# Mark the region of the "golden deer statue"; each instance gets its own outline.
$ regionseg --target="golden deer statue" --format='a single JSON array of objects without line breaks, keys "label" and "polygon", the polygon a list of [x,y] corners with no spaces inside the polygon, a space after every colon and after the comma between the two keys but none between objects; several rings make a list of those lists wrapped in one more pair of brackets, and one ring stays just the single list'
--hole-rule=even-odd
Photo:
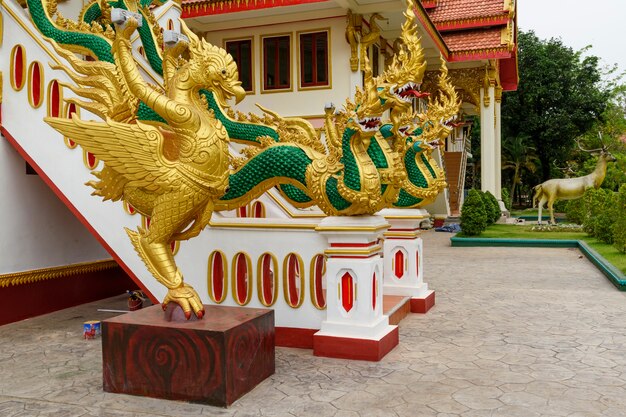
[{"label": "golden deer statue", "polygon": [[602,148],[590,150],[583,149],[579,142],[577,141],[578,146],[580,150],[594,154],[598,154],[599,156],[596,166],[593,172],[587,175],[581,177],[558,179],[551,179],[540,184],[534,187],[535,193],[533,197],[533,208],[538,200],[538,224],[542,224],[542,208],[546,202],[549,210],[551,223],[555,224],[553,209],[554,202],[558,200],[568,200],[580,198],[588,188],[599,188],[605,177],[608,162],[614,162],[616,159],[609,151],[606,145],[603,144]]}]

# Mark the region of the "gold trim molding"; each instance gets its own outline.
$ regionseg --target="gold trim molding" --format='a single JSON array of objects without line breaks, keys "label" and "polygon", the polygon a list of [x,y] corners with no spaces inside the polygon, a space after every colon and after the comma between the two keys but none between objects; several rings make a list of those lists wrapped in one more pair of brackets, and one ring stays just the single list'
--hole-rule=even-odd
[{"label": "gold trim molding", "polygon": [[88,262],[63,266],[46,268],[28,271],[0,275],[0,288],[11,286],[29,284],[53,279],[64,278],[82,274],[98,272],[118,267],[118,264],[113,260],[100,260],[102,261]]}]

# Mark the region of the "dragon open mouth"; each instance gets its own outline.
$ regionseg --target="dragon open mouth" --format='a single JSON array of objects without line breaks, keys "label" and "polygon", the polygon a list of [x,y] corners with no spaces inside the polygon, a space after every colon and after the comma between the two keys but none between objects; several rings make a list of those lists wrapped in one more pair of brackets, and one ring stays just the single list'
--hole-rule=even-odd
[{"label": "dragon open mouth", "polygon": [[454,128],[455,128],[464,124],[465,123],[460,121],[458,122],[456,121],[457,117],[457,115],[455,115],[441,122],[441,124],[451,129]]},{"label": "dragon open mouth", "polygon": [[426,97],[430,95],[430,93],[419,91],[420,86],[412,82],[408,82],[394,92],[392,89],[392,93],[402,100],[409,103],[412,99]]},{"label": "dragon open mouth", "polygon": [[379,117],[366,117],[366,118],[358,120],[358,123],[361,127],[362,131],[366,132],[375,131],[378,129],[381,124],[381,118]]},{"label": "dragon open mouth", "polygon": [[400,127],[399,126],[398,130],[400,134],[406,137],[410,136],[411,133],[409,129],[410,129],[410,127],[409,125],[405,125]]}]

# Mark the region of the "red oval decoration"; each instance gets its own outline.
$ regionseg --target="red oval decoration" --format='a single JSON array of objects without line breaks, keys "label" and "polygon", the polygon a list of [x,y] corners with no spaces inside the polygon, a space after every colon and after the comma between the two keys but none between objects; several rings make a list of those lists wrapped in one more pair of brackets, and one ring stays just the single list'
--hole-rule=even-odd
[{"label": "red oval decoration", "polygon": [[224,298],[224,283],[225,273],[224,275],[225,268],[222,254],[218,252],[214,252],[211,257],[211,286],[213,294],[214,301],[218,303],[222,302]]},{"label": "red oval decoration", "polygon": [[353,277],[347,272],[345,272],[341,279],[341,297],[342,305],[345,311],[348,312],[353,308],[354,300],[354,294]]},{"label": "red oval decoration", "polygon": [[249,285],[248,266],[247,257],[243,254],[239,253],[236,257],[235,264],[235,269],[236,291],[235,297],[237,302],[242,305],[247,302]]},{"label": "red oval decoration", "polygon": [[403,277],[404,273],[404,254],[401,250],[397,250],[397,251],[394,256],[394,274],[397,278],[401,279]]},{"label": "red oval decoration", "polygon": [[275,292],[275,286],[274,277],[275,271],[272,270],[273,264],[271,255],[267,254],[263,254],[261,261],[261,278],[262,300],[265,305],[272,305],[274,300]]},{"label": "red oval decoration", "polygon": [[419,269],[420,265],[419,256],[419,252],[416,252],[416,275],[419,276]]},{"label": "red oval decoration", "polygon": [[373,310],[376,310],[378,292],[377,291],[377,279],[376,272],[374,272],[372,279],[372,306]]},{"label": "red oval decoration", "polygon": [[95,168],[97,164],[97,160],[95,156],[95,155],[91,154],[93,153],[87,152],[87,157],[88,167],[92,169],[94,169]]},{"label": "red oval decoration", "polygon": [[39,107],[42,103],[42,80],[41,65],[37,62],[33,62],[31,65],[30,83],[30,87],[32,100],[32,104],[35,108]]},{"label": "red oval decoration", "polygon": [[300,268],[299,264],[298,259],[294,254],[290,254],[288,258],[287,269],[287,276],[288,298],[289,304],[292,306],[298,306],[300,299],[300,290],[297,286],[300,280]]},{"label": "red oval decoration", "polygon": [[253,205],[253,214],[255,218],[261,218],[265,217],[264,208],[263,203],[259,202],[255,202]]},{"label": "red oval decoration", "polygon": [[25,82],[24,75],[25,62],[24,61],[24,53],[23,49],[21,45],[16,45],[14,48],[12,67],[13,73],[13,87],[17,90],[21,90],[23,87]]},{"label": "red oval decoration", "polygon": [[323,255],[317,255],[314,259],[314,263],[313,280],[314,290],[315,304],[320,308],[324,308],[326,305],[325,295],[325,291],[323,287],[324,275],[325,259]]}]

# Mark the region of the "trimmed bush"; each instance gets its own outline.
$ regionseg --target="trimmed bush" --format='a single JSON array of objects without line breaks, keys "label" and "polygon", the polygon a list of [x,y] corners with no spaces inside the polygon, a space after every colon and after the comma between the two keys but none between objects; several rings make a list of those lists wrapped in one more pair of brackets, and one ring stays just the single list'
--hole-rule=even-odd
[{"label": "trimmed bush", "polygon": [[471,189],[468,194],[461,209],[461,224],[462,234],[466,236],[476,236],[486,229],[487,225],[487,214],[481,193],[475,189]]},{"label": "trimmed bush", "polygon": [[502,200],[504,204],[506,209],[511,212],[512,206],[512,202],[511,197],[507,188],[502,188],[501,193]]},{"label": "trimmed bush", "polygon": [[563,213],[566,211],[566,207],[568,202],[568,200],[558,200],[560,201],[556,201],[553,205],[553,209],[554,213]]},{"label": "trimmed bush", "polygon": [[496,222],[501,218],[502,214],[499,204],[495,196],[489,191],[488,190],[485,194],[490,203],[491,207],[491,223],[495,223]]},{"label": "trimmed bush", "polygon": [[584,198],[580,198],[572,200],[567,200],[565,208],[566,217],[567,221],[581,225],[584,223],[586,216],[585,209]]},{"label": "trimmed bush", "polygon": [[626,253],[626,184],[622,184],[620,188],[617,197],[617,217],[613,227],[613,243],[615,248],[622,253]]},{"label": "trimmed bush", "polygon": [[583,230],[590,235],[608,243],[612,243],[613,238],[612,233],[612,226],[615,221],[614,207],[617,203],[616,199],[612,191],[600,188],[598,189],[591,188],[586,190],[583,196],[585,207],[585,219],[583,225]]},{"label": "trimmed bush", "polygon": [[605,189],[605,196],[601,210],[596,219],[595,236],[601,241],[608,244],[613,244],[614,240],[614,226],[619,216],[618,207],[618,197],[617,193]]}]

